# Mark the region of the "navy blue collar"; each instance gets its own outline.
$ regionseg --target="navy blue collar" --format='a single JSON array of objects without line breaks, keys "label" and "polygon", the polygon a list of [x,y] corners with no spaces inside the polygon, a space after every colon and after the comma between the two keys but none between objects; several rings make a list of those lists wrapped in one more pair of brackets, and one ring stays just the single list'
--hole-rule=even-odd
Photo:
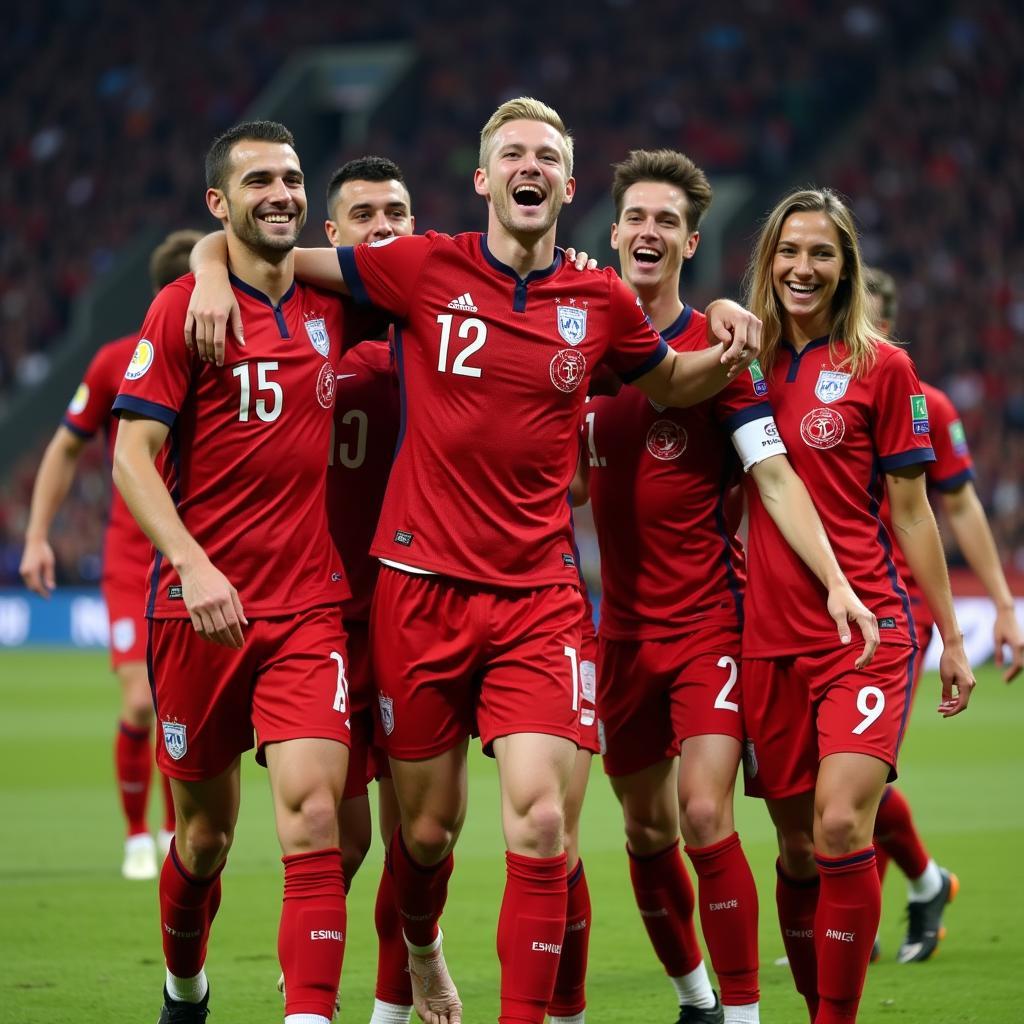
[{"label": "navy blue collar", "polygon": [[294,280],[282,297],[278,304],[274,304],[266,294],[247,283],[229,270],[229,278],[232,285],[240,290],[262,302],[274,310],[278,310],[291,298],[297,286]]},{"label": "navy blue collar", "polygon": [[553,274],[561,267],[563,259],[562,250],[556,248],[554,259],[548,267],[538,270],[531,271],[525,278],[521,278],[517,272],[511,267],[498,260],[490,251],[487,244],[487,236],[484,232],[480,237],[481,252],[487,262],[495,269],[511,278],[519,285],[525,285],[537,280],[545,278]]},{"label": "navy blue collar", "polygon": [[666,341],[670,341],[681,335],[685,330],[689,324],[692,318],[693,310],[689,305],[684,304],[683,310],[673,323],[660,333]]},{"label": "navy blue collar", "polygon": [[781,345],[790,351],[794,359],[800,359],[808,352],[829,344],[829,336],[824,336],[811,340],[799,353],[795,348],[788,340],[782,340]]}]

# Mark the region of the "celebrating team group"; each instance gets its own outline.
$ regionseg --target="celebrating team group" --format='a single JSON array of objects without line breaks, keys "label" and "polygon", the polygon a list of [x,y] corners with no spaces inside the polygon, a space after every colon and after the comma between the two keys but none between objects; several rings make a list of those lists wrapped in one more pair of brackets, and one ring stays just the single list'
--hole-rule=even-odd
[{"label": "celebrating team group", "polygon": [[[376,778],[386,858],[377,891],[378,975],[371,1024],[460,1024],[463,1008],[443,954],[442,916],[467,800],[466,750],[473,736],[498,763],[507,876],[497,929],[501,1024],[583,1024],[591,900],[576,837],[592,755],[599,752],[624,815],[630,882],[653,947],[675,989],[679,1024],[758,1024],[757,890],[733,822],[733,788],[742,763],[747,794],[763,798],[779,836],[777,905],[788,962],[813,1024],[854,1022],[878,929],[884,833],[901,833],[892,856],[909,876],[911,919],[900,960],[927,959],[958,880],[927,856],[892,780],[932,623],[942,639],[940,715],[964,711],[973,689],[925,481],[947,495],[973,494],[970,458],[956,414],[943,395],[923,386],[904,348],[888,340],[849,209],[827,188],[791,192],[764,219],[749,266],[746,306],[718,299],[702,313],[680,300],[679,279],[713,195],[703,172],[680,152],[634,150],[615,168],[612,237],[623,279],[555,247],[556,218],[574,196],[573,141],[555,110],[527,97],[503,103],[482,129],[474,188],[487,204],[487,233],[415,235],[411,199],[398,166],[378,156],[351,161],[328,186],[328,249],[295,248],[308,208],[293,137],[275,122],[247,122],[220,136],[207,155],[207,207],[224,228],[194,245],[191,273],[162,288],[151,305],[115,400],[114,482],[156,551],[144,598],[160,769],[170,780],[176,822],[158,884],[166,976],[161,1024],[202,1024],[210,1009],[204,959],[239,807],[240,756],[251,747],[268,771],[285,873],[278,945],[287,1024],[328,1024],[335,1011],[346,939],[345,894],[371,843],[368,783]],[[1020,669],[1021,635],[992,543],[967,553],[997,603],[996,642]],[[572,506],[590,500],[601,553],[602,601],[596,638],[573,533]],[[696,936],[697,912],[720,992],[713,991]],[[680,833],[698,882],[694,893],[679,848]],[[41,555],[22,573],[37,584]],[[736,536],[746,505],[747,544]]]}]

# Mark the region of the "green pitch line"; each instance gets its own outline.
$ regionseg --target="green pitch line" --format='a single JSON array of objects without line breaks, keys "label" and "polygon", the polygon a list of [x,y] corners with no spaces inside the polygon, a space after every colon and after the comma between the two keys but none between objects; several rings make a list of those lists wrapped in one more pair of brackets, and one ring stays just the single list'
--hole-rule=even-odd
[{"label": "green pitch line", "polygon": [[[0,1019],[15,1024],[88,1024],[156,1020],[162,976],[155,882],[124,882],[119,875],[122,839],[112,775],[112,744],[117,705],[115,687],[102,654],[0,653]],[[933,962],[899,967],[893,960],[903,929],[904,885],[895,867],[889,868],[882,928],[883,961],[870,969],[861,1015],[862,1024],[1009,1024],[1020,1019],[1019,963],[1024,962],[1024,939],[1020,930],[1019,862],[1024,843],[1021,784],[1024,774],[1024,694],[986,668],[969,712],[945,723],[934,712],[939,690],[934,676],[925,676],[904,752],[902,783],[933,856],[960,875],[962,893],[947,913],[948,937]],[[208,964],[215,1018],[223,1022],[280,1020],[275,947],[282,874],[264,773],[250,761],[245,766],[241,822],[225,876],[223,905],[213,931]],[[594,906],[587,1017],[594,1024],[632,1024],[674,1020],[673,997],[649,947],[631,900],[619,812],[596,765],[583,824],[583,854]],[[474,753],[469,816],[458,852],[445,923],[447,956],[472,1024],[497,1020],[497,969],[493,938],[504,874],[494,764]],[[739,800],[739,827],[761,891],[762,1018],[767,1022],[801,1022],[806,1018],[786,970],[771,964],[782,953],[774,912],[774,840],[760,803]],[[341,1024],[366,1024],[376,971],[372,908],[382,853],[376,845],[352,887]]]}]

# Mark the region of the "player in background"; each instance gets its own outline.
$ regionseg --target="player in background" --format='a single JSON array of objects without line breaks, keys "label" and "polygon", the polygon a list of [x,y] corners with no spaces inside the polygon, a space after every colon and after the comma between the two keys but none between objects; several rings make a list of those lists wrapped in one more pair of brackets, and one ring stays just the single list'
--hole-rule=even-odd
[{"label": "player in background", "polygon": [[[759,1018],[756,887],[733,822],[733,793],[743,740],[738,695],[744,568],[736,518],[727,509],[727,495],[747,472],[783,535],[820,584],[820,595],[842,643],[851,642],[850,620],[859,627],[866,663],[878,641],[875,621],[844,579],[807,492],[787,460],[756,363],[712,398],[688,409],[667,409],[633,388],[589,401],[585,429],[592,506],[602,557],[602,599],[598,690],[606,737],[605,769],[623,809],[631,882],[649,937],[677,992],[680,1024],[756,1024]],[[705,347],[705,317],[679,299],[682,266],[698,248],[700,223],[713,198],[706,176],[686,155],[669,150],[637,151],[616,166],[612,192],[617,216],[610,233],[625,279],[666,341],[681,353]],[[721,1003],[712,991],[693,924],[695,896],[679,850],[680,830],[697,874],[702,929],[722,990]]]},{"label": "player in background", "polygon": [[[439,925],[453,863],[451,853],[465,813],[467,743],[474,726],[499,762],[508,880],[497,932],[502,975],[500,1021],[540,1022],[551,998],[565,924],[564,796],[579,740],[580,599],[566,495],[577,463],[576,430],[591,371],[601,360],[666,404],[694,403],[714,393],[758,355],[758,323],[736,304],[720,300],[709,307],[709,347],[700,353],[673,354],[650,327],[633,298],[612,272],[577,274],[554,247],[557,213],[574,194],[571,141],[557,113],[532,98],[504,103],[483,129],[475,189],[488,203],[488,234],[398,238],[367,247],[304,253],[303,273],[396,315],[396,350],[404,403],[403,431],[373,549],[384,562],[373,601],[373,653],[382,720],[403,820],[391,842],[390,859],[410,957],[415,1007],[429,1024],[460,1022],[461,1005],[444,963]],[[217,239],[201,241],[194,257],[204,287],[224,287]],[[197,288],[192,309],[226,308],[221,298],[212,304]]]},{"label": "player in background", "polygon": [[[930,430],[936,461],[926,466],[927,485],[939,494],[941,507],[965,558],[989,594],[996,611],[993,632],[996,665],[1007,666],[1003,677],[1008,683],[1020,672],[1024,658],[1024,639],[1016,617],[1014,600],[1002,567],[994,537],[974,485],[974,469],[961,420],[947,394],[922,381],[930,418]],[[946,904],[954,899],[958,886],[957,877],[934,863],[915,827],[909,803],[899,788],[887,786],[876,817],[874,839],[879,877],[883,881],[888,861],[893,860],[908,879],[908,930],[896,956],[899,963],[926,961],[934,952],[944,932],[942,917]],[[880,269],[865,267],[865,280],[870,297],[872,322],[891,337],[899,306],[894,278]],[[922,592],[899,548],[893,550],[897,567],[909,593],[922,657],[917,660],[914,683],[915,691],[935,623]],[[888,526],[888,506],[883,504],[882,515]],[[880,953],[877,939],[872,959]]]},{"label": "player in background", "polygon": [[[193,1024],[207,1019],[209,993],[204,964],[208,935],[220,902],[220,879],[238,815],[241,754],[256,742],[257,760],[267,766],[284,866],[284,895],[277,946],[286,986],[285,1024],[327,1024],[334,1012],[346,936],[344,880],[338,830],[338,808],[346,776],[349,734],[345,642],[338,605],[349,594],[327,526],[324,457],[330,442],[337,369],[345,339],[342,307],[335,298],[293,281],[293,246],[307,214],[303,178],[290,131],[275,122],[248,122],[217,138],[206,157],[207,207],[224,227],[235,294],[248,329],[246,343],[222,368],[204,364],[180,343],[193,281],[186,276],[163,290],[152,304],[114,407],[122,417],[114,458],[115,483],[156,549],[147,610],[150,621],[149,659],[156,707],[163,734],[159,765],[171,776],[178,827],[160,878],[161,926],[167,970],[161,1024]],[[171,445],[161,478],[153,461],[169,436]]]},{"label": "player in background", "polygon": [[[117,489],[112,489],[104,546],[101,588],[110,621],[110,661],[121,687],[120,717],[114,745],[115,776],[127,831],[121,873],[127,880],[156,878],[158,841],[161,856],[166,854],[174,829],[174,812],[168,780],[161,775],[164,815],[155,843],[145,820],[154,760],[152,733],[154,713],[146,666],[145,584],[146,570],[153,554],[150,543],[132,518]],[[134,333],[101,346],[92,359],[61,423],[44,453],[33,489],[20,572],[27,588],[47,598],[56,587],[55,558],[48,539],[51,525],[73,482],[81,456],[89,440],[103,429],[111,458],[119,422],[110,409],[140,336]],[[169,234],[151,254],[149,268],[153,294],[188,271],[189,252],[202,233],[183,229]]]},{"label": "player in background", "polygon": [[[855,1019],[880,914],[880,888],[871,838],[876,811],[886,783],[894,779],[918,650],[909,598],[892,560],[892,541],[898,542],[934,613],[943,639],[941,715],[948,717],[965,710],[974,684],[953,607],[939,536],[925,493],[924,463],[933,461],[927,408],[913,363],[901,349],[881,339],[870,317],[856,232],[850,212],[830,190],[802,190],[786,196],[769,215],[760,231],[748,271],[748,301],[766,325],[762,364],[778,427],[794,467],[807,487],[850,582],[877,618],[881,643],[870,666],[854,669],[850,650],[836,647],[833,621],[821,611],[821,587],[789,551],[755,489],[747,486],[750,519],[740,704],[746,736],[744,756],[747,793],[765,798],[779,838],[777,905],[790,968],[815,1024],[848,1024]],[[885,492],[892,507],[893,537],[882,526],[877,513]]]}]

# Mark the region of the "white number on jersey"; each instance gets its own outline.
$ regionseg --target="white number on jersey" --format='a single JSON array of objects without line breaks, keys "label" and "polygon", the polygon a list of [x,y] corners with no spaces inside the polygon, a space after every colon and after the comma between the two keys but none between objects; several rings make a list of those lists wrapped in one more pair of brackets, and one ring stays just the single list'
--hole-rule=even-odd
[{"label": "white number on jersey", "polygon": [[579,711],[579,689],[580,685],[578,653],[575,648],[568,646],[564,646],[564,653],[568,658],[570,662],[572,690],[572,711]]},{"label": "white number on jersey", "polygon": [[735,686],[738,678],[738,668],[735,660],[727,656],[721,656],[716,665],[721,668],[727,668],[729,673],[726,683],[719,692],[714,703],[714,708],[739,712],[739,706],[737,702],[727,699]]},{"label": "white number on jersey", "polygon": [[[885,699],[883,691],[874,686],[865,686],[859,690],[857,697],[857,709],[859,713],[865,716],[861,723],[852,729],[853,734],[861,735],[878,719],[885,707]],[[867,703],[871,699],[871,704]]]},{"label": "white number on jersey", "polygon": [[364,463],[366,455],[368,428],[368,415],[361,410],[353,409],[347,412],[340,418],[343,425],[355,424],[356,430],[356,436],[354,445],[347,442],[337,442],[335,430],[335,424],[333,418],[331,425],[331,438],[328,461],[328,466],[333,466],[335,462],[335,450],[337,450],[337,458],[341,465],[347,468],[354,469],[358,468]]},{"label": "white number on jersey", "polygon": [[589,467],[603,467],[607,465],[606,459],[598,455],[595,436],[595,423],[596,413],[590,411],[586,416],[589,457]]},{"label": "white number on jersey", "polygon": [[332,650],[330,657],[337,662],[337,687],[333,705],[333,710],[343,713],[347,712],[348,702],[348,684],[343,656],[338,652]]},{"label": "white number on jersey", "polygon": [[[278,369],[278,361],[264,361],[256,363],[256,393],[264,392],[273,396],[273,400],[269,407],[266,398],[257,398],[255,402],[255,412],[258,419],[264,422],[272,422],[280,417],[283,405],[283,391],[279,384],[269,378],[268,374]],[[239,422],[248,422],[250,417],[251,399],[250,364],[244,363],[232,369],[232,374],[240,380]]]},{"label": "white number on jersey", "polygon": [[[464,340],[469,340],[472,333],[473,338],[455,357],[451,370],[452,374],[480,378],[482,373],[482,368],[467,365],[467,359],[485,345],[488,326],[478,318],[463,319],[458,328],[457,336]],[[448,361],[448,352],[454,318],[452,314],[439,314],[436,321],[442,326],[439,347],[438,372],[447,373]]]}]

